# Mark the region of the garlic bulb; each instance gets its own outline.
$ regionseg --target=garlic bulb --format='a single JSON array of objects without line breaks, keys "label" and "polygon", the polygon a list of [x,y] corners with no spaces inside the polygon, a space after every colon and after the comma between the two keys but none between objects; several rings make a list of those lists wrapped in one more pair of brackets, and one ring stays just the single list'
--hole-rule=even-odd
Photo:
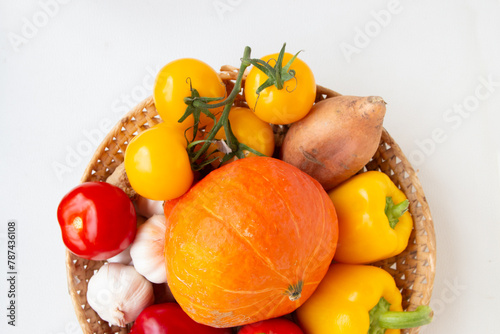
[{"label": "garlic bulb", "polygon": [[134,201],[137,214],[141,215],[147,218],[149,218],[153,216],[154,215],[162,215],[164,214],[163,205],[163,201],[152,200],[145,198],[141,196],[138,196],[136,200]]},{"label": "garlic bulb", "polygon": [[130,255],[131,244],[124,250],[118,254],[108,259],[107,260],[108,263],[119,263],[127,265],[131,265],[132,263],[132,259]]},{"label": "garlic bulb", "polygon": [[[130,251],[132,244],[130,244],[127,248],[120,253],[111,258],[107,259],[108,264],[109,263],[120,263],[128,265],[133,265],[133,263],[132,259],[130,255]],[[137,215],[137,227],[138,227],[143,224],[144,224],[147,219],[141,215]]]},{"label": "garlic bulb", "polygon": [[95,275],[89,280],[87,294],[87,300],[89,304],[99,315],[102,319],[107,321],[112,325],[117,325],[121,327],[125,327],[129,323],[133,322],[142,311],[146,307],[154,303],[153,285],[137,272],[134,267],[116,263],[108,263],[103,265]]},{"label": "garlic bulb", "polygon": [[135,267],[138,272],[151,282],[156,283],[162,283],[166,282],[166,271],[164,254],[164,250],[166,226],[166,218],[162,215],[154,215],[138,228],[136,236],[131,248],[130,253]]}]

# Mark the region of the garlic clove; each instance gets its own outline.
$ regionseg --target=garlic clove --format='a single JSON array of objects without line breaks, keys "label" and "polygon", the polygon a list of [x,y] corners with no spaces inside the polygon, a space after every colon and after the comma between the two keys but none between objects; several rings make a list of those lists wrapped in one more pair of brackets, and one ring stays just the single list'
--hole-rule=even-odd
[{"label": "garlic clove", "polygon": [[116,325],[122,327],[129,323],[133,322],[142,311],[148,306],[153,304],[154,300],[154,296],[152,283],[147,280],[136,271],[133,267],[118,263],[105,263],[99,270],[89,281],[87,292],[87,300],[90,306],[98,313],[100,317],[111,325]]},{"label": "garlic clove", "polygon": [[127,248],[120,253],[111,258],[107,259],[107,262],[110,263],[119,263],[127,265],[131,265],[132,263],[132,259],[130,255],[131,244]]},{"label": "garlic clove", "polygon": [[134,202],[136,210],[138,214],[148,218],[152,217],[154,215],[162,215],[164,214],[163,205],[163,201],[150,200],[141,196],[138,196],[136,200]]},{"label": "garlic clove", "polygon": [[[120,263],[128,265],[133,265],[133,263],[132,259],[130,255],[130,251],[132,244],[130,244],[127,248],[120,253],[111,258],[107,259],[107,262],[112,263]],[[137,215],[137,223],[136,221],[137,227],[138,227],[145,223],[147,219],[147,218],[144,217],[140,215]]]},{"label": "garlic clove", "polygon": [[125,316],[123,312],[122,312],[117,308],[115,308],[115,309],[111,311],[111,319],[109,322],[111,325],[116,324],[120,327],[125,327],[126,325]]},{"label": "garlic clove", "polygon": [[166,269],[164,253],[166,226],[166,218],[162,215],[154,215],[138,228],[135,239],[131,247],[130,254],[134,264],[135,269],[149,281],[157,284],[166,282]]}]

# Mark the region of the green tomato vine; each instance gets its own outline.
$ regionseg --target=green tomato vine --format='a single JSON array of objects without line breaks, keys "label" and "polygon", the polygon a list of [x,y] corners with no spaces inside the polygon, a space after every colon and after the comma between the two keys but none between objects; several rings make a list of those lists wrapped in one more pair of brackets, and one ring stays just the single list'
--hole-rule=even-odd
[{"label": "green tomato vine", "polygon": [[[222,164],[236,157],[240,159],[245,157],[245,151],[251,152],[258,156],[263,156],[263,154],[238,141],[231,129],[229,118],[229,113],[236,97],[241,90],[242,79],[246,68],[252,65],[256,67],[266,74],[268,78],[257,90],[257,94],[268,87],[274,85],[279,89],[283,89],[284,83],[289,80],[295,79],[295,71],[288,69],[295,59],[300,51],[283,67],[282,64],[286,43],[282,47],[274,67],[260,59],[254,59],[250,57],[251,53],[250,47],[245,47],[238,74],[233,88],[230,94],[226,98],[222,97],[213,98],[201,97],[196,89],[191,87],[191,96],[183,99],[187,106],[186,111],[178,122],[183,122],[188,116],[193,115],[194,120],[193,133],[193,138],[186,138],[188,143],[187,150],[193,170],[200,171],[206,166],[217,160],[217,157],[210,157],[214,152],[223,152],[224,156],[220,164]],[[201,114],[204,114],[213,120],[214,125],[203,140],[195,140],[199,125]],[[215,142],[215,137],[217,133],[223,127],[226,137],[226,141],[222,144],[225,148],[223,151],[219,149],[209,153],[208,151],[210,144]],[[218,121],[215,116],[210,110],[216,108],[225,107]]]}]

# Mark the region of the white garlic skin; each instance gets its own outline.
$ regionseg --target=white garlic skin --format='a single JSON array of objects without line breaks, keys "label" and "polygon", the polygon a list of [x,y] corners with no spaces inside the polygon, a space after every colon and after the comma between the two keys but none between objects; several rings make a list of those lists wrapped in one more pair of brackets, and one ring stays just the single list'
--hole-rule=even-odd
[{"label": "white garlic skin", "polygon": [[[120,253],[108,259],[107,258],[107,262],[112,263],[120,263],[128,265],[133,265],[133,263],[132,259],[130,255],[130,251],[132,244],[130,244],[127,248]],[[147,219],[143,216],[139,215],[137,215],[137,227],[138,227],[145,223]]]},{"label": "white garlic skin", "polygon": [[166,282],[167,280],[164,252],[166,225],[166,218],[162,215],[154,215],[138,228],[135,239],[131,247],[130,254],[134,264],[135,269],[149,281],[157,284]]},{"label": "white garlic skin", "polygon": [[152,217],[154,215],[162,215],[164,214],[163,205],[163,201],[152,200],[145,198],[141,196],[138,196],[136,200],[134,202],[137,214],[145,217],[148,218]]},{"label": "white garlic skin", "polygon": [[116,325],[121,327],[125,327],[129,323],[133,322],[144,309],[154,303],[153,285],[136,271],[134,267],[118,263],[107,263],[102,266],[97,273],[93,275],[88,284],[87,295],[87,300],[90,306],[98,313],[100,317],[111,325]]},{"label": "white garlic skin", "polygon": [[127,265],[132,265],[132,259],[130,255],[131,244],[124,250],[120,253],[116,255],[111,258],[107,259],[107,262],[112,263],[119,263]]}]

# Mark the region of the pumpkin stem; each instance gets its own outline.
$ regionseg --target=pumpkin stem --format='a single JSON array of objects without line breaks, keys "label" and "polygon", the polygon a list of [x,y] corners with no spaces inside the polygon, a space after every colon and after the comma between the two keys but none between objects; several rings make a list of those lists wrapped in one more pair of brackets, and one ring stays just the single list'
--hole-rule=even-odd
[{"label": "pumpkin stem", "polygon": [[303,286],[303,281],[299,281],[298,283],[294,285],[290,285],[286,291],[285,292],[286,296],[287,294],[288,296],[291,301],[295,301],[299,299],[301,296],[301,294]]}]

